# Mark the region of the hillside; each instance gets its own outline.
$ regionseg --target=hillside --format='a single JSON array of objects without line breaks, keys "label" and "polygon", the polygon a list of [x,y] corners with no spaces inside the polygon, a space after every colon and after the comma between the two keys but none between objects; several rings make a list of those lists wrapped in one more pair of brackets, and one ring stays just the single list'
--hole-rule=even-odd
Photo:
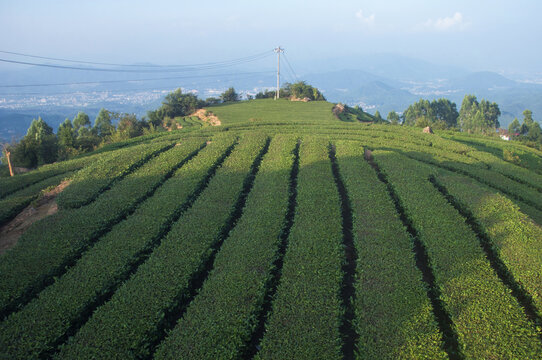
[{"label": "hillside", "polygon": [[448,131],[425,134],[418,128],[342,121],[332,114],[333,104],[326,102],[295,102],[265,99],[208,107],[222,121],[220,126],[187,126],[180,130],[144,136],[108,146],[80,158],[52,164],[12,178],[0,178],[0,225],[5,226],[41,193],[67,179],[71,182],[56,198],[59,211],[32,224],[11,249],[0,255],[0,358],[117,359],[354,359],[534,359],[542,356],[542,152],[518,144]]}]

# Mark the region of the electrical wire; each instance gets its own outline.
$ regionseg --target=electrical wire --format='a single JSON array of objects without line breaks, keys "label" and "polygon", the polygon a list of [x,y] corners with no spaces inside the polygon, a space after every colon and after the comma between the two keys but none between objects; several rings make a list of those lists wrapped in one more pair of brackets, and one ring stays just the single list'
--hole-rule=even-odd
[{"label": "electrical wire", "polygon": [[81,82],[59,83],[31,84],[24,84],[0,85],[0,88],[12,88],[35,87],[60,86],[83,85],[96,85],[114,83],[127,83],[134,82],[155,81],[162,80],[179,79],[200,78],[213,77],[224,76],[237,75],[260,74],[275,73],[271,70],[269,71],[253,72],[239,73],[217,74],[198,75],[180,76],[167,77],[155,78],[131,79],[123,80],[113,80],[95,81]]},{"label": "electrical wire", "polygon": [[296,81],[295,76],[292,71],[292,70],[288,68],[288,75],[291,81],[291,83],[295,83]]},{"label": "electrical wire", "polygon": [[284,54],[284,59],[285,59],[288,66],[290,70],[291,70],[294,75],[295,79],[298,79],[299,78],[287,58],[286,54]]},{"label": "electrical wire", "polygon": [[122,73],[175,73],[193,71],[211,70],[224,68],[233,66],[262,59],[268,56],[268,55],[248,59],[238,60],[218,65],[206,65],[197,67],[175,68],[169,68],[157,70],[152,70],[140,69],[136,70],[128,69],[117,69],[95,68],[87,68],[72,66],[38,63],[20,61],[4,59],[0,58],[0,62],[12,63],[16,64],[29,65],[52,68],[88,71]]},{"label": "electrical wire", "polygon": [[[41,92],[21,93],[0,93],[0,96],[32,96],[36,95],[44,97],[50,96],[61,95],[67,95],[74,94],[72,95],[85,94],[99,93],[116,92],[124,92],[149,91],[151,90],[162,91],[162,89],[158,89],[155,87],[150,88],[130,89],[107,89],[101,90],[77,91],[64,92],[46,93]],[[233,78],[222,80],[207,81],[188,84],[194,86],[192,87],[210,84],[227,83],[236,80],[241,80],[253,78],[259,76],[258,72],[253,74],[239,78]],[[178,88],[183,86],[177,85],[172,88]],[[238,75],[249,74],[251,73],[241,73]],[[272,72],[263,72],[266,73],[275,73],[271,71]]]},{"label": "electrical wire", "polygon": [[188,67],[208,66],[213,65],[221,65],[226,64],[232,62],[243,61],[245,60],[250,61],[255,58],[259,59],[259,57],[272,54],[272,50],[267,51],[253,55],[230,60],[221,61],[195,64],[159,65],[149,64],[145,65],[131,64],[107,63],[65,59],[61,58],[48,57],[21,53],[2,50],[0,50],[0,54],[1,53],[20,56],[34,58],[58,61],[76,63],[94,65],[119,66],[120,67],[138,67],[143,68],[147,67],[154,68],[165,68]]}]

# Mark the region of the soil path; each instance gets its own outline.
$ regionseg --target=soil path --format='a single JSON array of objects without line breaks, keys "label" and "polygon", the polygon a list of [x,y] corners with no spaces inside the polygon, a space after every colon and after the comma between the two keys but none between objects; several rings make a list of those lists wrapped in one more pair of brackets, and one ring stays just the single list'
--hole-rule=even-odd
[{"label": "soil path", "polygon": [[0,254],[2,254],[9,249],[14,246],[20,237],[34,222],[58,212],[58,207],[55,200],[57,195],[65,189],[69,185],[70,181],[67,180],[62,182],[52,190],[45,193],[36,201],[32,204],[28,206],[23,210],[12,220],[0,228]]}]

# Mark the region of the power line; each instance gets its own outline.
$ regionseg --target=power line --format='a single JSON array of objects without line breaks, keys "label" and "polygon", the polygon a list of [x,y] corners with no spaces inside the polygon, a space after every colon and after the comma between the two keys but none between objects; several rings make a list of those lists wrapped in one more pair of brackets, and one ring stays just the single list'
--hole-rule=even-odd
[{"label": "power line", "polygon": [[[108,89],[100,90],[78,91],[61,92],[49,93],[38,92],[24,93],[0,93],[0,96],[31,96],[36,95],[45,97],[49,96],[60,95],[67,95],[74,94],[72,95],[85,94],[97,93],[114,92],[129,92],[144,91],[155,90],[160,91],[163,89],[158,89],[155,87],[146,87],[148,88],[130,89]],[[237,80],[242,80],[251,78],[256,77],[260,74],[255,73],[251,75],[238,78],[210,81],[199,82],[192,86],[199,86],[209,84],[216,84],[220,82],[226,83],[230,81]],[[274,71],[264,72],[271,75]],[[176,85],[178,86],[173,86],[173,88],[177,88],[183,85]],[[238,75],[249,74],[251,73],[241,73]],[[174,79],[172,78],[166,78],[169,79]]]},{"label": "power line", "polygon": [[220,65],[241,60],[251,60],[254,58],[258,58],[264,55],[270,55],[271,51],[270,50],[257,54],[230,60],[220,61],[216,62],[200,63],[192,64],[160,65],[149,64],[145,65],[141,64],[126,64],[112,63],[96,62],[58,58],[41,56],[15,52],[0,50],[0,53],[8,54],[26,57],[50,60],[83,64],[96,65],[116,66],[123,67],[136,67],[143,68],[147,67],[154,68],[164,68],[187,67],[193,67],[215,65]]},{"label": "power line", "polygon": [[288,74],[289,78],[293,84],[296,80],[295,79],[295,76],[290,68],[288,68]]},{"label": "power line", "polygon": [[170,73],[192,71],[197,71],[218,69],[255,61],[263,59],[271,55],[271,52],[267,52],[259,55],[221,62],[211,63],[189,66],[188,65],[176,68],[174,67],[160,68],[159,70],[137,69],[119,69],[99,68],[85,67],[71,66],[52,64],[30,62],[5,59],[0,59],[0,62],[12,63],[16,64],[29,65],[52,68],[76,70],[106,72],[129,73]]},{"label": "power line", "polygon": [[288,60],[287,56],[286,55],[285,53],[284,55],[284,59],[285,59],[287,64],[289,68],[293,74],[295,79],[298,79],[298,77],[293,68]]},{"label": "power line", "polygon": [[116,80],[93,81],[83,82],[57,83],[33,84],[22,84],[0,85],[0,88],[12,88],[35,87],[60,86],[83,85],[96,85],[112,83],[127,83],[132,82],[155,81],[162,80],[179,79],[202,78],[211,77],[237,75],[260,74],[275,73],[272,70],[268,71],[254,72],[238,73],[216,74],[199,75],[179,76],[169,77],[136,79]]}]

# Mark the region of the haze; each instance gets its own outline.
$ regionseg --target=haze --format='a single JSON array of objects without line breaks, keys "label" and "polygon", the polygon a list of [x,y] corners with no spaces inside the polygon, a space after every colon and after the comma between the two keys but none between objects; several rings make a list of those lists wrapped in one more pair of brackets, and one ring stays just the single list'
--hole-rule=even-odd
[{"label": "haze", "polygon": [[[398,1],[287,1],[279,0],[270,2],[242,1],[207,1],[203,2],[149,1],[23,1],[0,1],[0,50],[74,59],[130,63],[149,62],[160,64],[204,62],[242,57],[271,49],[279,44],[286,49],[290,60],[299,72],[317,63],[332,69],[337,67],[332,59],[352,59],[378,53],[390,53],[426,60],[438,64],[459,66],[472,71],[488,70],[510,75],[535,76],[542,72],[542,49],[539,45],[539,37],[542,32],[542,3],[534,0],[504,1]],[[3,69],[16,66],[2,64]]]}]

